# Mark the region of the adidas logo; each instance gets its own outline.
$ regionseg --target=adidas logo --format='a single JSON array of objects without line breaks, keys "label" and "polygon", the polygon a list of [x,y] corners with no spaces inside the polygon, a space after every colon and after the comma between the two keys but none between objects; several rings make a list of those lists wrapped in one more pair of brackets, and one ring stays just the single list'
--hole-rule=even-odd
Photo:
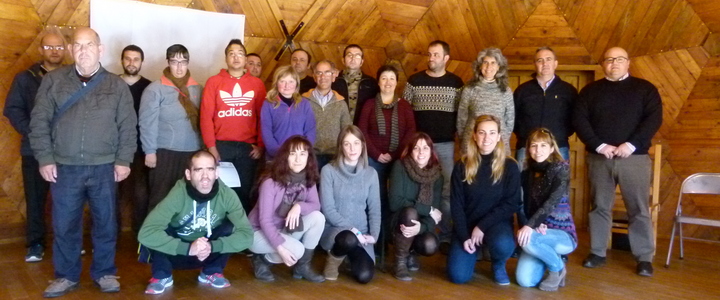
[{"label": "adidas logo", "polygon": [[254,95],[254,91],[252,90],[244,94],[243,93],[239,83],[236,83],[231,94],[227,92],[221,90],[219,91],[221,99],[229,106],[233,106],[228,110],[218,111],[218,117],[223,118],[223,117],[238,116],[252,116],[252,110],[243,109],[242,107],[249,103],[253,99]]}]

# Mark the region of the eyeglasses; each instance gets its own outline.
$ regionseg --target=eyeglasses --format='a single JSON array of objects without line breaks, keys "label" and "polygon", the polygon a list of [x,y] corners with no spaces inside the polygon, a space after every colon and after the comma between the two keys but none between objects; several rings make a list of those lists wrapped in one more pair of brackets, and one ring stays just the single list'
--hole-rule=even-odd
[{"label": "eyeglasses", "polygon": [[54,50],[61,51],[65,49],[65,46],[56,46],[44,45],[41,47],[45,50]]},{"label": "eyeglasses", "polygon": [[616,63],[621,64],[627,62],[629,59],[626,57],[620,56],[618,57],[613,57],[605,58],[603,61],[603,63],[608,64]]},{"label": "eyeglasses", "polygon": [[344,56],[348,59],[354,59],[352,58],[362,59],[363,55],[362,53],[348,53]]},{"label": "eyeglasses", "polygon": [[333,75],[333,71],[327,70],[329,71],[316,71],[314,74],[319,77],[323,76],[331,77]]},{"label": "eyeglasses", "polygon": [[172,66],[188,66],[189,62],[189,60],[169,60],[169,64]]}]

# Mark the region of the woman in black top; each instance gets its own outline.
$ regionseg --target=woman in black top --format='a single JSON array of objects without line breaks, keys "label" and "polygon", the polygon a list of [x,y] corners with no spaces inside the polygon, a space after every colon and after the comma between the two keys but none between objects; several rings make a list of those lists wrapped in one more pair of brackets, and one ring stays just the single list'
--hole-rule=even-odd
[{"label": "woman in black top", "polygon": [[515,160],[507,156],[501,136],[501,120],[493,115],[481,115],[475,119],[472,135],[472,142],[468,143],[467,151],[455,166],[451,179],[451,212],[454,225],[454,237],[449,251],[447,271],[450,281],[454,283],[465,283],[471,279],[478,253],[482,253],[481,246],[488,246],[492,262],[492,267],[495,283],[507,286],[510,282],[506,269],[506,261],[511,255],[515,247],[512,222],[512,218],[521,202],[519,169]]}]

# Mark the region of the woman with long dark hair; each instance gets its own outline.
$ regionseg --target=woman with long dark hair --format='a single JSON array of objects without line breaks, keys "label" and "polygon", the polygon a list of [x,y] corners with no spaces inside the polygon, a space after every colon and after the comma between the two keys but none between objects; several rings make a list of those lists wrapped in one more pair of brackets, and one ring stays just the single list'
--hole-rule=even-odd
[{"label": "woman with long dark hair", "polygon": [[[558,145],[550,130],[543,128],[539,128],[530,133],[526,147],[526,160],[525,169],[522,174],[522,183],[524,199],[524,214],[520,214],[522,226],[517,233],[517,242],[523,250],[519,258],[516,271],[516,278],[519,285],[526,287],[537,287],[545,291],[556,291],[559,287],[564,286],[567,271],[560,255],[567,255],[577,247],[577,236],[569,202],[569,165],[560,154]],[[547,268],[548,276],[540,282]]]},{"label": "woman with long dark hair", "polygon": [[438,249],[438,238],[435,234],[435,228],[442,218],[442,214],[439,209],[443,184],[441,169],[437,156],[434,151],[432,139],[426,133],[418,132],[411,136],[399,159],[395,163],[390,175],[389,204],[392,215],[392,230],[395,246],[395,277],[400,280],[407,281],[411,280],[409,271],[419,271],[419,265],[417,254],[428,256],[433,255]]},{"label": "woman with long dark hair", "polygon": [[326,226],[319,244],[328,252],[324,273],[326,280],[336,280],[339,274],[338,269],[341,262],[347,257],[350,263],[352,276],[360,283],[367,283],[373,278],[375,253],[373,246],[379,237],[381,220],[380,197],[379,193],[378,178],[376,171],[368,166],[367,152],[365,139],[360,129],[352,124],[343,129],[338,137],[336,157],[332,162],[324,167],[321,172],[321,186],[322,210],[327,219]]},{"label": "woman with long dark hair", "polygon": [[466,152],[455,166],[452,174],[451,209],[454,225],[454,237],[449,250],[447,270],[450,281],[454,283],[464,283],[471,280],[478,254],[482,252],[482,247],[488,246],[491,259],[494,279],[497,284],[508,285],[510,281],[506,269],[506,263],[515,248],[512,219],[521,202],[520,183],[520,171],[514,159],[507,156],[501,136],[501,120],[493,115],[481,115],[475,119],[471,137],[472,141],[468,144]]},{"label": "woman with long dark hair", "polygon": [[322,282],[325,278],[311,270],[311,260],[324,228],[325,218],[320,211],[320,205],[317,189],[318,177],[317,164],[312,145],[306,138],[297,135],[288,138],[278,150],[276,158],[260,180],[258,203],[249,215],[249,220],[254,230],[254,241],[250,249],[254,254],[252,259],[255,277],[263,281],[275,281],[269,265],[283,263],[288,266],[293,266],[293,277],[306,279],[313,282]]}]

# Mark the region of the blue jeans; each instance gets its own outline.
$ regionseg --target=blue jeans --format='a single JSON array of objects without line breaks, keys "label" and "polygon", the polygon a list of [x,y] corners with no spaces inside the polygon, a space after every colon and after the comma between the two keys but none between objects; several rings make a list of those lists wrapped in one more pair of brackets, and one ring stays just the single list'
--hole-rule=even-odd
[{"label": "blue jeans", "polygon": [[455,161],[454,157],[455,147],[454,142],[434,143],[434,150],[437,156],[442,169],[443,181],[443,187],[442,191],[441,204],[439,208],[442,214],[441,222],[438,225],[439,231],[439,238],[441,242],[449,242],[451,238],[452,228],[452,223],[450,205],[450,181]]},{"label": "blue jeans", "polygon": [[515,242],[512,225],[509,223],[505,224],[497,224],[486,231],[481,246],[477,247],[475,253],[469,253],[464,250],[462,242],[453,237],[447,260],[447,271],[449,280],[454,283],[460,284],[465,283],[471,279],[474,271],[475,264],[479,255],[482,255],[482,246],[488,246],[493,266],[493,269],[498,268],[505,268],[505,264],[512,254],[515,247]]},{"label": "blue jeans", "polygon": [[[526,149],[527,148],[523,147],[516,150],[516,154],[515,157],[521,169],[523,168],[525,158],[526,154]],[[558,150],[564,160],[568,160],[570,159],[569,148],[567,147],[559,147]]]},{"label": "blue jeans", "polygon": [[[160,279],[171,277],[173,268],[181,270],[202,268],[202,273],[206,275],[212,275],[218,273],[222,274],[231,254],[232,253],[211,253],[204,261],[199,261],[196,256],[176,255],[171,255],[151,249],[150,248],[152,260],[152,274],[153,278]],[[229,236],[235,227],[229,219],[225,219],[222,223],[213,229],[213,233],[209,240],[213,241],[219,238]],[[176,231],[171,228],[164,230],[171,236],[177,238]]]},{"label": "blue jeans", "polygon": [[110,163],[101,165],[86,166],[76,165],[57,165],[57,176],[56,183],[51,184],[54,239],[53,244],[53,262],[56,278],[64,278],[75,282],[79,282],[82,267],[80,257],[81,248],[83,243],[83,209],[87,198],[92,218],[92,233],[93,257],[90,272],[91,277],[94,281],[106,275],[115,275],[117,271],[115,264],[115,257],[117,234],[116,207],[116,184],[114,180],[114,165]]},{"label": "blue jeans", "polygon": [[529,242],[526,246],[522,247],[523,251],[520,255],[517,266],[516,273],[516,278],[519,285],[525,287],[534,287],[541,281],[546,269],[552,272],[560,272],[565,266],[560,256],[571,253],[577,246],[576,242],[573,239],[567,232],[557,229],[547,229],[545,236],[533,231]]}]

